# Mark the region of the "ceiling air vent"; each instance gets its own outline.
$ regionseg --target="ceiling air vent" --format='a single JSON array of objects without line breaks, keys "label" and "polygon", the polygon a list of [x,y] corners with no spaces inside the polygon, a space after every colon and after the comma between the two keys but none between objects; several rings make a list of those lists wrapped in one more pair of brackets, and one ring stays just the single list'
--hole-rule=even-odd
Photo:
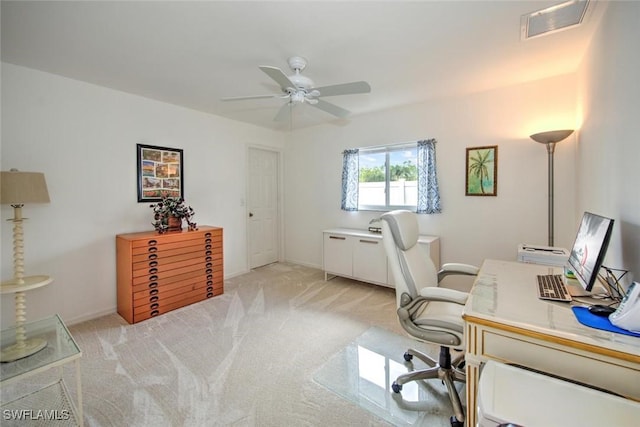
[{"label": "ceiling air vent", "polygon": [[549,34],[576,26],[582,23],[595,2],[595,0],[571,0],[548,8],[525,15],[521,16],[521,39],[524,40],[540,36]]}]

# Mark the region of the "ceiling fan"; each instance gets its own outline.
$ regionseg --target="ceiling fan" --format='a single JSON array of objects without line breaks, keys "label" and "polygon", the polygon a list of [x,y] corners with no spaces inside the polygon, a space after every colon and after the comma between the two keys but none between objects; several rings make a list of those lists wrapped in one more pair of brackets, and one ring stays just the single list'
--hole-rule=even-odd
[{"label": "ceiling fan", "polygon": [[279,68],[270,66],[260,66],[258,67],[279,85],[283,93],[251,96],[232,97],[222,98],[221,101],[234,101],[269,98],[280,98],[288,100],[280,109],[273,120],[281,121],[286,119],[291,108],[296,105],[305,103],[340,118],[346,118],[351,112],[334,104],[325,101],[320,97],[354,94],[368,93],[372,90],[367,82],[362,81],[319,87],[314,87],[314,82],[309,78],[301,74],[308,64],[305,58],[297,56],[288,58],[288,65],[295,74],[288,76]]}]

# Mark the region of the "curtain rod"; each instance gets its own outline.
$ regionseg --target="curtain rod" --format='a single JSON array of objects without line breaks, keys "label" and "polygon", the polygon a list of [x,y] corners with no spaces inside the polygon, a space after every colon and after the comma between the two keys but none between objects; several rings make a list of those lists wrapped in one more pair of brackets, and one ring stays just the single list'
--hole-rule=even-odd
[{"label": "curtain rod", "polygon": [[[355,147],[350,149],[352,149],[356,148],[359,150],[375,150],[375,149],[391,147],[415,144],[420,141],[428,141],[433,140],[435,144],[438,141],[434,138],[427,138],[425,139],[421,139],[413,141],[401,142],[398,143],[384,144],[374,146],[360,147]],[[347,148],[340,153],[342,155]]]}]

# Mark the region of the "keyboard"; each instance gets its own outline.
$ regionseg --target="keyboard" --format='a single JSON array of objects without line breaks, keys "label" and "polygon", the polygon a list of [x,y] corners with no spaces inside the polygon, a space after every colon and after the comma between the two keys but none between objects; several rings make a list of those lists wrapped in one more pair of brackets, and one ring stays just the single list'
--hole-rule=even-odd
[{"label": "keyboard", "polygon": [[563,301],[568,302],[572,300],[572,298],[562,280],[562,276],[559,274],[554,275],[537,275],[538,287],[538,295],[540,299],[544,299],[556,301]]}]

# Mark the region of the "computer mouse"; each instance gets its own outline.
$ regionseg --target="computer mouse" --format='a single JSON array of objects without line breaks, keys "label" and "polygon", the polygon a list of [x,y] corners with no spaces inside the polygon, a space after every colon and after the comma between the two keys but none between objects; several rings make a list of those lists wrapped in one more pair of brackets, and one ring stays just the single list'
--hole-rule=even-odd
[{"label": "computer mouse", "polygon": [[607,317],[611,314],[617,310],[613,307],[597,304],[596,305],[589,306],[588,311],[596,316]]}]

